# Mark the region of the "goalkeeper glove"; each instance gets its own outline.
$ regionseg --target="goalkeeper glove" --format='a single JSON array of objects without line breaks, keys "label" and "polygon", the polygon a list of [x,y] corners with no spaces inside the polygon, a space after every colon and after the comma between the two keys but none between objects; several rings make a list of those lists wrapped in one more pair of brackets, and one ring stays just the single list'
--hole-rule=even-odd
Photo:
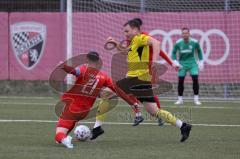
[{"label": "goalkeeper glove", "polygon": [[177,60],[174,60],[172,64],[172,66],[176,69],[178,69],[182,67]]},{"label": "goalkeeper glove", "polygon": [[198,66],[200,71],[203,71],[204,69],[204,62],[205,61],[202,60],[198,61]]}]

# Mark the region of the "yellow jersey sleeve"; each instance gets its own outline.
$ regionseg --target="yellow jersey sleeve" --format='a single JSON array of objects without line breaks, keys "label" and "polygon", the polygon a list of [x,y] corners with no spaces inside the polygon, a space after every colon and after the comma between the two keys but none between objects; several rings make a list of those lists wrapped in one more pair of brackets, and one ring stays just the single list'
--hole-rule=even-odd
[{"label": "yellow jersey sleeve", "polygon": [[149,41],[150,36],[143,34],[142,34],[135,36],[135,39],[134,39],[137,46],[138,47],[144,46],[148,44],[148,39]]}]

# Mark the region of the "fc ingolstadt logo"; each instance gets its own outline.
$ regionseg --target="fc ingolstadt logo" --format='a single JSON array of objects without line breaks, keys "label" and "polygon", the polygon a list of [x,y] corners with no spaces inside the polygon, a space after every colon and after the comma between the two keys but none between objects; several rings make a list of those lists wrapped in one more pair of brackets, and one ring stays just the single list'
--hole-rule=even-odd
[{"label": "fc ingolstadt logo", "polygon": [[19,23],[12,24],[10,29],[11,33],[11,40],[13,51],[16,57],[18,62],[25,68],[29,70],[35,67],[40,60],[43,53],[45,43],[46,39],[46,26],[42,24],[34,22],[19,22]]}]

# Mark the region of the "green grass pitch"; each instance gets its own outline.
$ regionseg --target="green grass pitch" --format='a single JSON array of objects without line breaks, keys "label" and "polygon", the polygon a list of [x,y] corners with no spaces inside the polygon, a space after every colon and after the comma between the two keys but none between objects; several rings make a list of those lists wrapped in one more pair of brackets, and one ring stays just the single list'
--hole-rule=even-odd
[{"label": "green grass pitch", "polygon": [[[35,159],[39,158],[48,159],[64,159],[68,158],[75,159],[153,159],[157,158],[162,159],[216,159],[240,159],[240,102],[203,102],[202,106],[197,107],[190,101],[180,108],[173,105],[173,101],[161,101],[163,108],[173,113],[177,116],[192,123],[193,127],[190,138],[184,143],[179,142],[181,136],[179,129],[169,125],[165,125],[162,127],[157,126],[156,120],[143,111],[145,122],[137,127],[133,127],[129,124],[132,123],[133,117],[131,110],[125,103],[120,102],[119,105],[107,114],[106,123],[103,127],[106,133],[94,141],[78,142],[74,141],[75,149],[68,149],[55,143],[54,138],[55,130],[55,126],[57,118],[54,113],[54,105],[58,99],[50,98],[38,98],[0,97],[0,159]],[[94,119],[90,119],[81,123],[92,127]]]}]

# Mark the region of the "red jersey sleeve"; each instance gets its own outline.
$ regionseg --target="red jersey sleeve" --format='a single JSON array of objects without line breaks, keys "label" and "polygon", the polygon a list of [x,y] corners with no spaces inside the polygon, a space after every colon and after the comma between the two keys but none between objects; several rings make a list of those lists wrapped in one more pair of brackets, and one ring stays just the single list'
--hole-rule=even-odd
[{"label": "red jersey sleeve", "polygon": [[172,61],[168,56],[163,50],[160,50],[160,51],[159,55],[166,61],[167,61],[168,64],[172,65],[173,64]]},{"label": "red jersey sleeve", "polygon": [[71,66],[65,65],[61,68],[67,73],[72,74],[78,77],[78,75],[79,77],[82,71],[83,73],[83,67],[80,66],[75,68]]},{"label": "red jersey sleeve", "polygon": [[75,75],[76,73],[74,68],[65,64],[64,64],[62,68],[65,72],[71,74]]},{"label": "red jersey sleeve", "polygon": [[103,75],[105,80],[104,86],[109,88],[113,90],[115,93],[115,90],[113,82],[111,78],[106,75]]}]

